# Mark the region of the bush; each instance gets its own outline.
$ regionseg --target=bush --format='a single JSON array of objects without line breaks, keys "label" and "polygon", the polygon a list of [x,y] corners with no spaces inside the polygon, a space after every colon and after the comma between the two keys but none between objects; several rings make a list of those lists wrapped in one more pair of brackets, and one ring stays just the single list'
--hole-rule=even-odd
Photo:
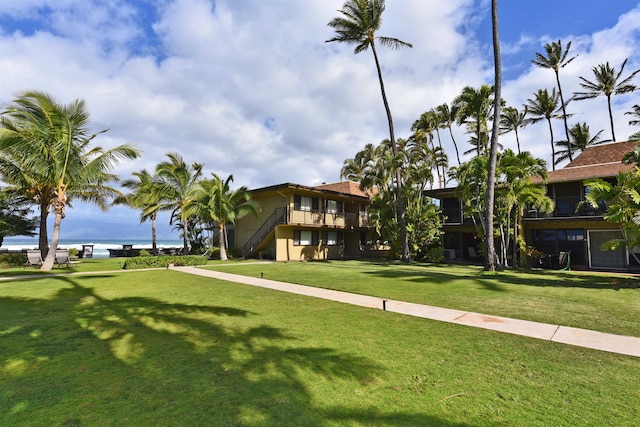
[{"label": "bush", "polygon": [[442,247],[438,246],[439,247],[433,247],[427,250],[427,252],[423,255],[424,261],[435,263],[439,263],[443,261],[444,259],[444,252]]},{"label": "bush", "polygon": [[19,253],[5,253],[0,255],[0,268],[5,268],[23,266],[27,262],[27,258],[25,254]]},{"label": "bush", "polygon": [[70,248],[68,249],[69,255],[73,257],[78,256],[79,252],[80,251],[76,248]]},{"label": "bush", "polygon": [[205,257],[196,255],[180,255],[176,256],[139,256],[126,259],[122,268],[127,270],[150,268],[166,268],[169,264],[173,264],[176,266],[190,266],[203,265],[207,263],[207,259]]},{"label": "bush", "polygon": [[147,257],[151,255],[148,250],[144,249],[141,249],[139,252],[139,256],[142,257]]}]

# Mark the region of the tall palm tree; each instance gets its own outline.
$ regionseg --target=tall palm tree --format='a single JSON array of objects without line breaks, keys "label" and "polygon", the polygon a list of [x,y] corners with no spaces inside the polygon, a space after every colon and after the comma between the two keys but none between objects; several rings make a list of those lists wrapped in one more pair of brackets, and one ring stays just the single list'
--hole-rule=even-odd
[{"label": "tall palm tree", "polygon": [[583,92],[575,92],[574,100],[579,100],[592,99],[597,97],[603,95],[607,98],[607,103],[611,129],[612,137],[612,141],[616,141],[611,103],[611,96],[624,94],[632,92],[639,88],[630,82],[640,71],[636,70],[627,77],[622,80],[620,80],[628,59],[624,60],[619,71],[618,71],[607,62],[592,68],[595,77],[595,81],[590,81],[583,77],[579,77],[581,81],[580,85],[587,91]]},{"label": "tall palm tree", "polygon": [[[328,25],[336,31],[336,35],[326,42],[337,42],[350,44],[356,46],[354,51],[355,55],[371,48],[375,62],[383,101],[388,121],[389,131],[389,137],[394,156],[398,155],[391,112],[385,90],[381,68],[376,49],[376,39],[383,46],[398,49],[404,47],[412,47],[411,44],[395,38],[376,36],[376,32],[381,24],[381,16],[385,9],[385,0],[348,0],[343,4],[343,9],[338,11],[342,15],[331,20]],[[402,193],[401,170],[396,170],[397,198],[397,208],[400,228],[402,252],[402,260],[406,262],[410,261],[405,216],[405,210]]]},{"label": "tall palm tree", "polygon": [[572,139],[570,142],[564,141],[557,141],[556,145],[560,147],[568,147],[565,149],[557,152],[557,157],[555,163],[558,164],[568,159],[569,147],[568,149],[569,142],[571,145],[571,152],[576,153],[580,153],[590,146],[608,142],[608,140],[601,140],[600,137],[604,130],[601,130],[592,137],[587,122],[574,124],[569,130],[570,135]]},{"label": "tall palm tree", "polygon": [[495,244],[493,231],[496,172],[498,141],[500,131],[499,124],[500,112],[502,101],[501,89],[502,85],[501,58],[499,36],[498,0],[492,0],[492,30],[494,61],[494,80],[493,109],[494,117],[489,154],[488,177],[486,195],[486,207],[487,211],[486,215],[487,227],[485,266],[485,271],[495,271]]},{"label": "tall palm tree", "polygon": [[160,163],[156,166],[155,173],[157,177],[154,187],[157,196],[160,201],[158,210],[171,210],[171,223],[177,222],[182,226],[183,248],[183,254],[189,253],[188,239],[189,225],[189,212],[186,208],[190,202],[189,196],[196,184],[202,173],[203,164],[194,162],[189,166],[178,153],[167,153],[168,160]]},{"label": "tall palm tree", "polygon": [[514,130],[516,139],[518,153],[521,152],[518,130],[527,126],[527,122],[526,121],[527,109],[520,111],[514,107],[505,107],[500,116],[500,130],[503,135]]},{"label": "tall palm tree", "polygon": [[125,204],[137,209],[141,209],[140,218],[140,224],[148,220],[151,222],[152,242],[152,251],[157,254],[157,232],[156,223],[160,200],[158,192],[154,189],[156,181],[155,177],[145,169],[132,173],[136,179],[130,179],[122,182],[122,186],[131,190],[131,192],[115,199],[113,204]]},{"label": "tall palm tree", "polygon": [[[49,94],[39,91],[27,91],[18,97],[6,110],[2,119],[3,130],[0,134],[0,147],[5,164],[11,164],[10,169],[2,172],[7,183],[33,198],[40,206],[40,251],[48,251],[41,269],[46,272],[52,268],[59,239],[61,222],[65,215],[65,210],[71,199],[75,198],[95,204],[106,211],[108,205],[107,200],[122,193],[106,184],[117,181],[118,177],[110,172],[121,159],[135,159],[141,153],[130,145],[122,145],[105,151],[100,147],[89,148],[90,144],[94,138],[105,131],[92,134],[89,127],[89,114],[84,100],[76,100],[67,105],[59,104]],[[47,250],[46,224],[49,208],[53,210],[55,216],[50,246]]]},{"label": "tall palm tree", "polygon": [[[564,117],[559,112],[558,101],[559,103],[559,96],[554,87],[550,94],[547,89],[540,89],[533,95],[535,95],[534,99],[528,99],[527,102],[526,107],[531,117],[527,119],[527,123],[536,123],[542,120],[546,120],[547,121],[550,133],[550,140],[552,151],[552,168],[555,170],[556,159],[553,129],[551,122],[551,118],[559,118]],[[569,157],[571,160],[571,152],[569,149]]]},{"label": "tall palm tree", "polygon": [[[555,74],[558,91],[560,99],[563,122],[564,122],[566,141],[570,140],[568,123],[567,120],[566,105],[561,87],[559,76],[559,69],[563,68],[573,61],[577,56],[577,55],[570,58],[568,56],[571,45],[571,41],[568,42],[565,49],[563,50],[561,39],[556,42],[552,42],[545,45],[546,57],[542,54],[536,52],[536,59],[531,62],[539,67],[553,70]],[[572,160],[573,156],[570,150],[569,155],[569,159]]]},{"label": "tall palm tree", "polygon": [[450,108],[446,102],[436,107],[436,111],[440,117],[440,123],[449,130],[449,133],[453,143],[455,151],[458,164],[459,165],[461,164],[458,147],[455,139],[452,132],[452,126],[456,119],[458,113],[456,108]]},{"label": "tall palm tree", "polygon": [[457,120],[458,124],[465,124],[475,133],[476,149],[477,155],[481,155],[487,148],[485,143],[488,132],[487,122],[491,115],[494,89],[492,86],[483,85],[478,89],[469,86],[465,87],[460,95],[454,99],[453,105],[457,112]]},{"label": "tall palm tree", "polygon": [[248,188],[243,186],[231,191],[230,184],[233,180],[233,175],[229,175],[228,179],[222,180],[217,174],[212,174],[212,178],[200,180],[192,189],[189,194],[189,204],[186,210],[197,215],[209,224],[218,226],[220,249],[220,259],[224,261],[228,260],[226,249],[226,235],[225,230],[228,223],[235,224],[236,220],[249,213],[258,218],[258,204],[252,200]]}]

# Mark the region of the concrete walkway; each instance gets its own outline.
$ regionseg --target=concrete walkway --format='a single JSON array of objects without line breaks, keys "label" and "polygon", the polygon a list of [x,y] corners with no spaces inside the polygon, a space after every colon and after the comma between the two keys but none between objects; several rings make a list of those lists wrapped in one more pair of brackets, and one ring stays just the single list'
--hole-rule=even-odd
[{"label": "concrete walkway", "polygon": [[351,293],[244,276],[193,267],[172,267],[176,271],[238,283],[319,298],[360,306],[379,309],[401,314],[481,328],[507,333],[610,352],[631,356],[640,357],[640,338],[605,333],[583,329],[562,326],[488,315],[392,300]]}]

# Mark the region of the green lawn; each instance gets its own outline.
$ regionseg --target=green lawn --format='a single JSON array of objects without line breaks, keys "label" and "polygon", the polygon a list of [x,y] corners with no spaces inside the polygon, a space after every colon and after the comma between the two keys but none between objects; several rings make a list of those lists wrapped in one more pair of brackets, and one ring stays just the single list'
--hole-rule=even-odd
[{"label": "green lawn", "polygon": [[269,279],[321,287],[398,300],[495,315],[596,330],[610,333],[640,336],[640,278],[611,274],[597,274],[585,272],[527,271],[504,271],[496,273],[484,273],[478,266],[442,265],[405,265],[381,261],[331,261],[323,262],[228,265],[224,267],[210,266],[221,271],[258,277],[262,274]]},{"label": "green lawn", "polygon": [[[0,282],[0,425],[124,425],[361,426],[466,426],[635,425],[640,418],[639,359],[364,308],[162,270],[36,278]],[[391,285],[412,281],[394,276],[395,266],[362,267],[372,283],[386,276]],[[327,277],[355,274],[358,263],[325,265]],[[268,278],[281,266],[259,266]],[[413,274],[416,283],[429,282],[417,270]],[[305,263],[296,268],[318,268],[321,264]],[[502,279],[477,278],[477,285]],[[441,287],[456,286],[442,280]],[[485,293],[498,292],[488,285]]]}]

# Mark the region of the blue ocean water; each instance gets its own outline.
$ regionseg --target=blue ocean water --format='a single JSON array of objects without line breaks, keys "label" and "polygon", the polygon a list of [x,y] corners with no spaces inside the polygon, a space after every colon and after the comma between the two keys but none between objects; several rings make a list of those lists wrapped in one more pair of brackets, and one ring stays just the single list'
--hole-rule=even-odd
[{"label": "blue ocean water", "polygon": [[[109,253],[108,249],[121,249],[123,245],[133,245],[133,249],[150,249],[152,246],[151,239],[110,239],[106,240],[96,239],[77,240],[71,239],[61,239],[58,246],[63,249],[74,248],[81,250],[83,245],[93,245],[93,258],[105,258],[109,257]],[[14,250],[33,249],[38,247],[38,238],[11,237],[5,238],[1,247],[3,249]],[[183,240],[157,240],[157,244],[158,248],[171,247],[183,247]]]}]

